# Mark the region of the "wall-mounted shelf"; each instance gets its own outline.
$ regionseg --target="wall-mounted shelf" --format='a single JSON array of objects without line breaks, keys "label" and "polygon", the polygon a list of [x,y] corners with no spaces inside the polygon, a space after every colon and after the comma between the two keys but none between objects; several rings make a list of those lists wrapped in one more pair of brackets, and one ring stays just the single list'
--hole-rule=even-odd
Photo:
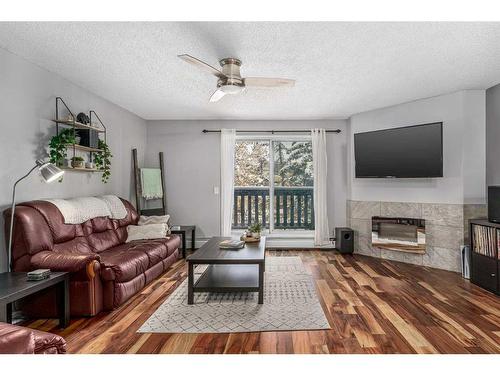
[{"label": "wall-mounted shelf", "polygon": [[[82,129],[91,130],[97,132],[97,139],[101,138],[101,133],[106,144],[107,131],[105,126],[95,111],[91,110],[89,112],[89,124],[86,124],[76,121],[76,116],[67,105],[61,97],[56,97],[56,106],[55,119],[51,120],[56,124],[56,134],[59,135],[61,125],[70,127],[73,131],[74,137],[76,134],[76,129]],[[66,144],[67,149],[73,150],[72,156],[75,157],[77,151],[88,153],[88,160],[92,162],[93,153],[100,153],[104,151],[101,149],[75,143]],[[94,169],[65,167],[66,170],[75,170],[87,172],[97,172],[100,170]],[[60,113],[61,108],[65,109],[67,113]],[[70,119],[63,119],[64,115],[68,116]],[[96,120],[95,124],[93,120]]]},{"label": "wall-mounted shelf", "polygon": [[88,129],[103,133],[107,131],[104,129],[99,128],[95,126],[88,125],[75,121],[54,119],[52,121],[58,124],[61,124],[81,129]]},{"label": "wall-mounted shelf", "polygon": [[97,172],[103,172],[102,170],[98,169],[83,168],[65,167],[60,167],[61,169],[66,170],[78,172],[90,172],[88,173]]},{"label": "wall-mounted shelf", "polygon": [[103,150],[95,148],[84,146],[77,144],[66,144],[67,148],[73,148],[73,147],[77,150],[85,152],[102,152]]}]

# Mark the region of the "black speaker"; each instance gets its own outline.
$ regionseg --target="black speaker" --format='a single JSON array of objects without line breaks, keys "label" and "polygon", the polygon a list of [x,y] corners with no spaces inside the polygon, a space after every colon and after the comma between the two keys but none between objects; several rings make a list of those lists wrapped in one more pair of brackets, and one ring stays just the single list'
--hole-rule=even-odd
[{"label": "black speaker", "polygon": [[491,222],[500,223],[500,186],[488,186],[488,220]]},{"label": "black speaker", "polygon": [[354,232],[352,229],[345,227],[336,227],[335,230],[335,247],[340,253],[345,254],[352,254],[354,250]]}]

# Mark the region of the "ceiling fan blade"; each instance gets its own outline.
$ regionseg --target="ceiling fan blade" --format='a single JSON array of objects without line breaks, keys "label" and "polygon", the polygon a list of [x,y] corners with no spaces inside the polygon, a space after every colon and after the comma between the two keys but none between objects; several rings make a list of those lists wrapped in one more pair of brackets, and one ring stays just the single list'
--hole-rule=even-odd
[{"label": "ceiling fan blade", "polygon": [[281,87],[288,86],[290,87],[295,85],[295,80],[291,79],[281,78],[276,78],[254,77],[248,77],[243,79],[245,86],[250,87]]},{"label": "ceiling fan blade", "polygon": [[187,54],[181,54],[183,55],[178,55],[179,58],[197,67],[218,77],[219,78],[226,78],[226,75],[221,72],[221,71],[210,65],[194,57]]},{"label": "ceiling fan blade", "polygon": [[220,99],[226,95],[225,92],[219,89],[215,91],[210,98],[209,102],[216,102],[220,100]]}]

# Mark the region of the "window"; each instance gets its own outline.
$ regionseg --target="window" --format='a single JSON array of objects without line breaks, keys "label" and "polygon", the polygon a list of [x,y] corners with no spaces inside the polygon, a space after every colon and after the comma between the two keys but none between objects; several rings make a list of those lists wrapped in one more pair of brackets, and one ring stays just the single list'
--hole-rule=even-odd
[{"label": "window", "polygon": [[314,230],[312,154],[312,146],[310,140],[304,139],[248,139],[242,138],[236,141],[235,154],[235,178],[233,220],[233,229],[244,229],[257,222],[270,231],[283,230]]}]

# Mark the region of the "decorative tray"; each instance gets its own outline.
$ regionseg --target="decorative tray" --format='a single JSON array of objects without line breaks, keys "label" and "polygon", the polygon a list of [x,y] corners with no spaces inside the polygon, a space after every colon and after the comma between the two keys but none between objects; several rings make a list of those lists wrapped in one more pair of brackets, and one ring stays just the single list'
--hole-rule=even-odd
[{"label": "decorative tray", "polygon": [[251,237],[241,236],[240,239],[241,240],[246,242],[247,243],[259,242],[260,240],[260,236],[259,238]]}]

